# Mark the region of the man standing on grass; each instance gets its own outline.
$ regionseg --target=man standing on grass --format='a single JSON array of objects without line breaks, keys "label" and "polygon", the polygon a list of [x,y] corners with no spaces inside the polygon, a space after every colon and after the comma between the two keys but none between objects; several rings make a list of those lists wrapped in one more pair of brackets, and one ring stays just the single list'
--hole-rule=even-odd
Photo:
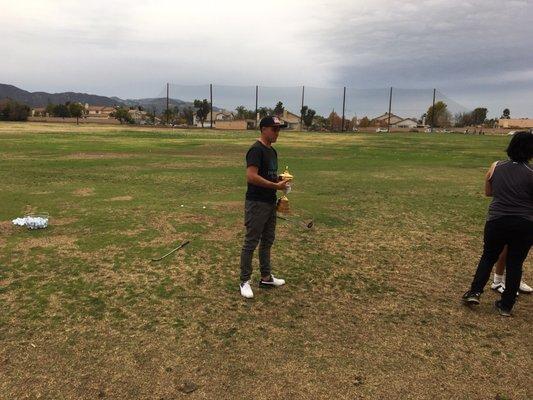
[{"label": "man standing on grass", "polygon": [[288,186],[288,181],[280,180],[277,173],[278,166],[277,159],[277,153],[272,146],[277,140],[281,128],[288,126],[275,116],[267,116],[260,121],[260,128],[261,134],[259,138],[249,149],[246,156],[247,171],[246,169],[247,188],[245,206],[245,218],[246,234],[242,248],[240,265],[241,269],[241,278],[240,291],[242,296],[246,298],[253,298],[253,292],[250,285],[252,270],[252,260],[254,251],[259,243],[259,255],[261,278],[258,284],[262,287],[275,287],[284,285],[286,281],[274,277],[271,273],[271,267],[270,252],[275,238],[277,190],[286,190]]}]

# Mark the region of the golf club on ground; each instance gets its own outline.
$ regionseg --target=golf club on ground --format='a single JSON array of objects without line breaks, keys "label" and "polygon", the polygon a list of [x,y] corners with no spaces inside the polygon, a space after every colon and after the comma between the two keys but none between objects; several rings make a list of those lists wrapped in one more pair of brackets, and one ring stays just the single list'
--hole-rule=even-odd
[{"label": "golf club on ground", "polygon": [[184,242],[177,247],[166,254],[159,258],[151,259],[152,262],[157,261],[159,261],[163,259],[171,254],[184,247],[191,242],[187,240],[187,241]]},{"label": "golf club on ground", "polygon": [[289,222],[300,225],[306,228],[306,229],[310,229],[313,227],[314,223],[313,219],[312,219],[306,224],[305,222],[297,221],[278,215],[277,214],[277,218]]}]

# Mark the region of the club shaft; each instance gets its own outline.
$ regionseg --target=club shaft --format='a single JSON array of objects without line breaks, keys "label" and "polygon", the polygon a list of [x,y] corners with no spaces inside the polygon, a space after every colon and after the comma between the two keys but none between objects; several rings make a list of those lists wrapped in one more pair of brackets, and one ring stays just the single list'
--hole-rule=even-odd
[{"label": "club shaft", "polygon": [[152,261],[159,261],[165,258],[173,253],[178,250],[182,248],[188,244],[189,244],[189,241],[185,241],[177,247],[161,257],[156,259],[152,259]]}]

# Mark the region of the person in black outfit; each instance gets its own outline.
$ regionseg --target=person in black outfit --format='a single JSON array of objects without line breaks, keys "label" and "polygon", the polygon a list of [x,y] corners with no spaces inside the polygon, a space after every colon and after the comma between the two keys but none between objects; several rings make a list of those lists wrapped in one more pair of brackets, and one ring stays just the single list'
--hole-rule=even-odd
[{"label": "person in black outfit", "polygon": [[463,302],[468,305],[479,304],[479,299],[488,280],[493,267],[503,249],[507,244],[506,274],[505,289],[501,296],[501,300],[495,302],[495,307],[502,316],[510,316],[514,305],[521,280],[523,264],[533,243],[533,169],[529,162],[533,157],[533,133],[524,131],[515,133],[507,149],[509,160],[494,162],[486,175],[485,194],[493,197],[489,209],[484,231],[484,242],[483,253],[479,262],[470,290],[463,295]]},{"label": "person in black outfit", "polygon": [[275,239],[277,190],[287,191],[289,181],[281,180],[278,176],[277,151],[272,147],[272,143],[276,142],[281,128],[285,128],[287,124],[283,123],[278,117],[268,116],[260,121],[261,136],[249,149],[246,156],[246,168],[247,188],[245,206],[245,218],[246,234],[241,252],[240,266],[241,270],[240,279],[240,291],[242,296],[246,298],[253,298],[253,292],[250,285],[252,270],[252,256],[259,243],[259,256],[261,276],[259,285],[265,287],[277,287],[285,284],[285,280],[274,277],[271,272],[270,251]]}]

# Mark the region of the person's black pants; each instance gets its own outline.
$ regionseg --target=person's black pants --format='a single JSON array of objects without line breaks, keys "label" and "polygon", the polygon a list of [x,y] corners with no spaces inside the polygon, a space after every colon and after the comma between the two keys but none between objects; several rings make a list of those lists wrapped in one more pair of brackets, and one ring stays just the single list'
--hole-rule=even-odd
[{"label": "person's black pants", "polygon": [[492,269],[505,245],[508,245],[508,251],[506,263],[506,271],[505,290],[502,295],[502,306],[510,310],[514,305],[522,274],[522,266],[533,243],[533,222],[521,217],[507,216],[486,222],[484,232],[484,244],[483,253],[479,262],[471,287],[471,291],[482,293],[485,286],[489,280]]}]

